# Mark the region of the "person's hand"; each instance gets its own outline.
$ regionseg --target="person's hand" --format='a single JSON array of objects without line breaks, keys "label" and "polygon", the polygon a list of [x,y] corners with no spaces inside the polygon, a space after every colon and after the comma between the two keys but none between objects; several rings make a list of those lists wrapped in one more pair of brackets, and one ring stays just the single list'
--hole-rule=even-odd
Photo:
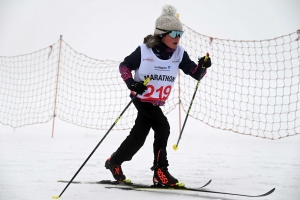
[{"label": "person's hand", "polygon": [[147,91],[147,87],[144,85],[143,81],[139,81],[141,82],[134,82],[131,84],[129,89],[136,92],[137,94],[141,94],[145,92],[146,89]]},{"label": "person's hand", "polygon": [[211,65],[211,60],[209,56],[205,61],[206,56],[205,58],[205,56],[203,57],[198,59],[198,66],[200,66],[204,68],[209,68]]}]

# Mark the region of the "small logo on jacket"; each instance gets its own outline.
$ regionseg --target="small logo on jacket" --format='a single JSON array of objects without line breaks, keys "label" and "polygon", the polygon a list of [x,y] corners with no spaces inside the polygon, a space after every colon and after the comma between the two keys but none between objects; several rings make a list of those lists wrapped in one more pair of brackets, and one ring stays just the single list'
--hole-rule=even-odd
[{"label": "small logo on jacket", "polygon": [[154,62],[154,58],[144,58],[143,61],[145,61]]},{"label": "small logo on jacket", "polygon": [[172,66],[166,66],[168,67],[162,66],[154,66],[154,70],[161,71],[170,71],[171,67]]}]

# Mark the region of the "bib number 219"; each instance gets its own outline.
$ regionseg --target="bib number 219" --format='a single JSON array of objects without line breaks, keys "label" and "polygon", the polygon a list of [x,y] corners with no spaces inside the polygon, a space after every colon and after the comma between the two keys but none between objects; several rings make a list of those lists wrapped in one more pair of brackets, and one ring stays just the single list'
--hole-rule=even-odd
[{"label": "bib number 219", "polygon": [[162,100],[166,100],[170,94],[172,89],[172,86],[170,85],[166,86],[162,86],[156,89],[155,88],[153,85],[147,85],[147,88],[151,90],[146,94],[143,96],[148,97],[154,97],[158,98],[157,97]]}]

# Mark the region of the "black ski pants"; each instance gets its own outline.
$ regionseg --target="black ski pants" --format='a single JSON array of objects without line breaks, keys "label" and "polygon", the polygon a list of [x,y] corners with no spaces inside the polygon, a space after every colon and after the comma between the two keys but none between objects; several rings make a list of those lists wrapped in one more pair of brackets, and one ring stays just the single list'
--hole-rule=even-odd
[{"label": "black ski pants", "polygon": [[[141,102],[137,100],[134,100],[133,103],[138,111],[134,126],[132,128],[129,134],[114,154],[112,158],[115,163],[121,164],[125,161],[131,160],[132,158],[143,145],[152,127],[154,134],[153,152],[154,154],[154,166],[156,163],[158,152],[161,149],[166,152],[167,143],[170,133],[170,126],[168,121],[166,117],[159,106],[156,106],[151,103]],[[168,166],[167,155],[165,154],[164,158],[159,158],[161,165]]]}]

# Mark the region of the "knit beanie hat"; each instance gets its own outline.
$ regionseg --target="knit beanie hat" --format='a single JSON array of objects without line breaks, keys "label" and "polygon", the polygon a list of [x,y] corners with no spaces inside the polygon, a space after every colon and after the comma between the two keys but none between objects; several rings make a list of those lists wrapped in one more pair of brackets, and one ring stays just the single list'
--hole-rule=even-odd
[{"label": "knit beanie hat", "polygon": [[180,21],[176,16],[176,12],[177,12],[176,8],[171,5],[165,5],[163,8],[161,15],[158,17],[155,23],[155,27],[154,34],[157,35],[165,33],[165,31],[158,30],[157,28],[165,30],[173,31],[174,30],[182,31],[183,29],[182,23]]}]

